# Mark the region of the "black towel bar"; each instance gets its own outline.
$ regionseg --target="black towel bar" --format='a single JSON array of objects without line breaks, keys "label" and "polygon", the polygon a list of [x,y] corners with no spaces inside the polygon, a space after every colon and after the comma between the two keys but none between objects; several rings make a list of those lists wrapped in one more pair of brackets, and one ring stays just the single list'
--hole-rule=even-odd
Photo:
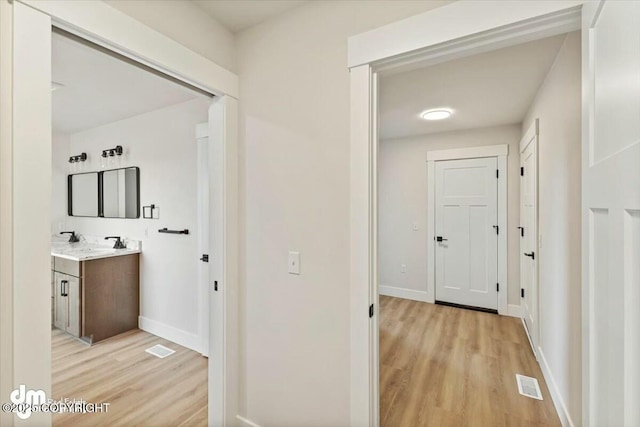
[{"label": "black towel bar", "polygon": [[158,230],[159,233],[178,234],[189,234],[189,230],[188,229],[180,230],[170,230],[166,227]]}]

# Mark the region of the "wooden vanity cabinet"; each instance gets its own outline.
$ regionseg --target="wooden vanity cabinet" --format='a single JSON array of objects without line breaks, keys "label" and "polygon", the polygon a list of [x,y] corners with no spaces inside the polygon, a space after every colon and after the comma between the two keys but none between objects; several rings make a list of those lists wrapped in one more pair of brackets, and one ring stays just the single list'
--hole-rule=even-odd
[{"label": "wooden vanity cabinet", "polygon": [[91,343],[96,342],[138,327],[139,303],[139,254],[130,254],[83,261],[76,261],[53,256],[52,296],[52,322],[55,327]]},{"label": "wooden vanity cabinet", "polygon": [[90,338],[93,343],[138,327],[139,307],[139,254],[132,254],[86,261],[82,262],[82,336]]}]

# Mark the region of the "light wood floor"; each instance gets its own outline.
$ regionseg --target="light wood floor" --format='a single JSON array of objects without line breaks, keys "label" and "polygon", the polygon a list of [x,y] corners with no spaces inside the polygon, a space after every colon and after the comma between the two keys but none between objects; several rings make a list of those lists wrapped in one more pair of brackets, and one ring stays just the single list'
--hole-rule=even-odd
[{"label": "light wood floor", "polygon": [[[207,426],[207,359],[198,353],[140,330],[132,330],[88,347],[55,328],[52,332],[52,366],[53,398],[57,400],[62,398],[79,399],[94,403],[109,402],[108,412],[100,414],[57,414],[53,416],[53,426]],[[149,354],[144,350],[156,344],[162,344],[177,352],[163,360]]]},{"label": "light wood floor", "polygon": [[[561,426],[540,369],[531,350],[520,319],[396,298],[380,296],[380,365],[381,423],[382,427],[454,426]],[[516,373],[538,378],[543,394],[543,402],[522,396],[518,392],[515,377]]]}]

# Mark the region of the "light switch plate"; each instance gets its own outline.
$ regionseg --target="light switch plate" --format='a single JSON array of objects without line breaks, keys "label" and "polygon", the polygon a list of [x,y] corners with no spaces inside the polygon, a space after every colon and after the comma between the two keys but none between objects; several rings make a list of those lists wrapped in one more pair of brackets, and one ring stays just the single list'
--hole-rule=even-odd
[{"label": "light switch plate", "polygon": [[414,222],[412,226],[413,231],[418,231],[419,227],[418,223],[416,222]]},{"label": "light switch plate", "polygon": [[291,251],[289,252],[288,263],[288,270],[289,274],[294,274],[299,275],[300,273],[300,253],[296,251]]},{"label": "light switch plate", "polygon": [[406,264],[401,264],[401,273],[405,273],[407,272],[407,268]]}]

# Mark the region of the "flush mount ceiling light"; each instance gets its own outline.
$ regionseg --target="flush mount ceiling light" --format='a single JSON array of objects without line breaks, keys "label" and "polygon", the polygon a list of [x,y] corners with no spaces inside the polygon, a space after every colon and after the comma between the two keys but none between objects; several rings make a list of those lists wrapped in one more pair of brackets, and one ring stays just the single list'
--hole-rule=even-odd
[{"label": "flush mount ceiling light", "polygon": [[441,120],[449,118],[452,114],[452,110],[448,109],[441,108],[437,109],[433,109],[425,111],[421,113],[420,117],[425,120],[434,121]]}]

